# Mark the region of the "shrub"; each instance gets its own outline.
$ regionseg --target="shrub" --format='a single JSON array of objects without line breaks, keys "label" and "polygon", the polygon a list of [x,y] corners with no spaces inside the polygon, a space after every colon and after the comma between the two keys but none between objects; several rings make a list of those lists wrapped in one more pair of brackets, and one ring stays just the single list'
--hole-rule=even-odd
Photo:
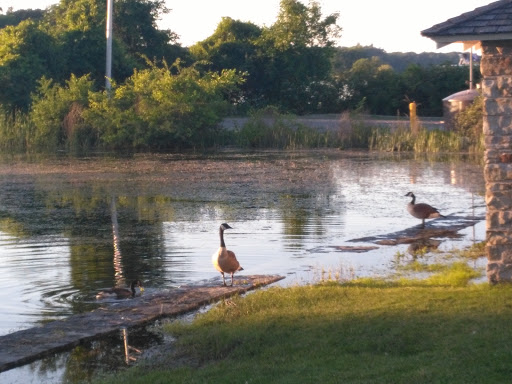
[{"label": "shrub", "polygon": [[482,133],[483,121],[483,98],[481,95],[476,97],[472,104],[466,108],[456,114],[454,123],[455,127],[455,131],[461,135],[469,138],[473,141],[477,140]]},{"label": "shrub", "polygon": [[39,82],[38,91],[32,95],[32,106],[29,113],[30,120],[34,126],[33,134],[28,140],[32,149],[42,151],[53,151],[64,148],[71,149],[77,149],[84,146],[88,147],[93,145],[96,136],[94,130],[84,121],[83,112],[88,106],[89,95],[93,90],[93,83],[88,76],[77,77],[73,75],[64,86],[53,84],[52,80],[43,77]]},{"label": "shrub", "polygon": [[91,106],[85,115],[88,123],[98,128],[102,144],[107,147],[114,148],[152,149],[157,150],[210,145],[215,135],[217,126],[229,107],[225,97],[227,93],[234,92],[243,80],[243,75],[233,70],[225,70],[220,73],[208,73],[201,75],[195,68],[181,68],[177,62],[173,67],[178,74],[173,74],[169,67],[157,68],[154,64],[148,69],[136,72],[121,86],[114,86],[110,94],[95,94],[91,100]]}]

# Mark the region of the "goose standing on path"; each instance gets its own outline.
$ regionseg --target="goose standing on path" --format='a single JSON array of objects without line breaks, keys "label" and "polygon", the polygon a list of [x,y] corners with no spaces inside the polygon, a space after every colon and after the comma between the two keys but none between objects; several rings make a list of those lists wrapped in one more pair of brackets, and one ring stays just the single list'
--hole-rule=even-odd
[{"label": "goose standing on path", "polygon": [[234,252],[227,250],[224,240],[224,230],[233,228],[226,223],[221,224],[219,229],[220,239],[220,246],[218,250],[212,255],[212,262],[215,268],[221,273],[223,280],[223,285],[226,286],[225,278],[224,273],[231,273],[231,286],[233,286],[233,276],[236,271],[243,270],[235,256]]},{"label": "goose standing on path", "polygon": [[133,280],[130,286],[130,289],[126,288],[121,288],[119,287],[107,289],[99,291],[97,295],[96,294],[96,299],[114,298],[119,299],[127,298],[135,296],[135,286],[139,287],[141,294],[144,290],[144,289],[140,280]]},{"label": "goose standing on path", "polygon": [[425,225],[425,219],[437,218],[446,216],[441,215],[437,209],[425,203],[421,203],[415,204],[415,196],[412,192],[408,192],[405,196],[409,196],[413,199],[407,205],[407,209],[410,214],[415,217],[422,220],[422,229]]}]

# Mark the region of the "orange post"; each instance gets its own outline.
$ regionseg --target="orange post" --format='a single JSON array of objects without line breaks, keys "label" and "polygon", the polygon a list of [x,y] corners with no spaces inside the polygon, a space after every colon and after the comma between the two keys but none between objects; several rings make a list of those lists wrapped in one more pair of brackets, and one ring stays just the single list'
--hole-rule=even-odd
[{"label": "orange post", "polygon": [[417,106],[415,102],[414,101],[409,104],[410,116],[410,125],[411,131],[413,134],[417,134],[418,132],[417,112]]}]

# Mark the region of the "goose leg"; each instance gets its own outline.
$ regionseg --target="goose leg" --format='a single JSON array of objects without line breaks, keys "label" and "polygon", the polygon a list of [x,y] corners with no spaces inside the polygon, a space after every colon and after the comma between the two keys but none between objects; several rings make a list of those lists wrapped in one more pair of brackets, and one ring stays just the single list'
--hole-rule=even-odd
[{"label": "goose leg", "polygon": [[233,278],[234,272],[232,272],[231,275],[231,286],[233,286]]},{"label": "goose leg", "polygon": [[221,273],[223,280],[223,286],[227,286],[225,280],[224,272],[221,272]]}]

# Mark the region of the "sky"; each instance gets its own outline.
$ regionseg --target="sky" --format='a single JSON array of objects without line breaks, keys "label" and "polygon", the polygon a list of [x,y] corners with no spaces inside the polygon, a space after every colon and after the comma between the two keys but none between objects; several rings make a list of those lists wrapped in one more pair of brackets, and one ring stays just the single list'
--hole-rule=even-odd
[{"label": "sky", "polygon": [[[456,16],[493,2],[493,0],[432,0],[426,1],[404,0],[318,0],[324,17],[333,13],[339,13],[338,24],[342,29],[342,37],[336,42],[339,47],[350,47],[359,44],[383,49],[388,52],[443,52],[462,51],[461,44],[452,44],[438,50],[434,41],[421,35],[421,31]],[[166,0],[166,5],[172,11],[159,21],[159,28],[170,29],[180,36],[179,42],[184,46],[189,46],[210,36],[224,16],[262,26],[270,26],[276,21],[279,10],[280,0],[258,0],[254,1],[242,0]],[[0,7],[4,12],[11,6],[13,10],[24,9],[43,9],[50,5],[58,3],[58,0],[0,0]],[[306,6],[310,1],[302,0]]]}]

